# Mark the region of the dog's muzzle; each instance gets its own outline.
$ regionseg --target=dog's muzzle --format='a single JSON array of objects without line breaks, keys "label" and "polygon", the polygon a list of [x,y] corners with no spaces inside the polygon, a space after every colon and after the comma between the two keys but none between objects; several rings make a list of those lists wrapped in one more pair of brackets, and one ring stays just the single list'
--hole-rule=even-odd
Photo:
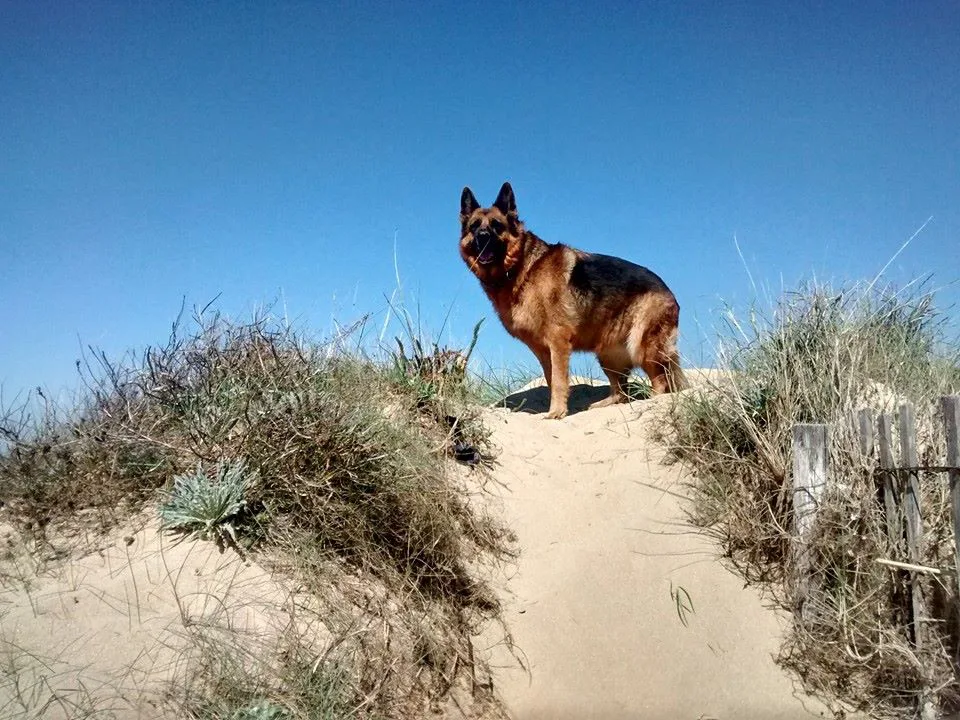
[{"label": "dog's muzzle", "polygon": [[474,236],[474,247],[476,254],[477,262],[482,265],[486,265],[492,263],[496,258],[495,249],[498,242],[497,238],[491,233],[481,233]]}]

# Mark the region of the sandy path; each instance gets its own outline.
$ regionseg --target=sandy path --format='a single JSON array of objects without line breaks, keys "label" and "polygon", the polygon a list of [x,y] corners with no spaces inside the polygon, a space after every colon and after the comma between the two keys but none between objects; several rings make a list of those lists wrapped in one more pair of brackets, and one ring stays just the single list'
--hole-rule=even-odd
[{"label": "sandy path", "polygon": [[[497,475],[504,484],[502,510],[517,533],[522,554],[507,584],[507,623],[529,666],[530,675],[508,667],[500,649],[494,650],[499,688],[516,720],[615,719],[801,720],[819,716],[822,708],[811,700],[795,697],[793,684],[771,661],[778,648],[779,621],[742,582],[713,559],[717,548],[682,524],[678,500],[662,490],[676,489],[679,468],[661,465],[662,453],[648,437],[662,399],[574,414],[558,423],[524,412],[497,411],[490,416],[496,442],[503,448]],[[682,624],[671,590],[686,589],[695,610]],[[527,393],[534,410],[547,402],[543,390]]]}]

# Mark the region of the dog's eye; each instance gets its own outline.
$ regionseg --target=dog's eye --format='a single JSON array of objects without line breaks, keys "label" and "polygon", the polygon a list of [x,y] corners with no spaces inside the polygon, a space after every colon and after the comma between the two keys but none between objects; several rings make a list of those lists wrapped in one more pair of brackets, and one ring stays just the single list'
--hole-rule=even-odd
[{"label": "dog's eye", "polygon": [[471,233],[475,233],[479,228],[481,224],[482,223],[478,220],[470,224],[469,229]]},{"label": "dog's eye", "polygon": [[496,220],[492,220],[490,224],[492,230],[495,234],[499,234],[502,230],[503,226],[500,222]]}]

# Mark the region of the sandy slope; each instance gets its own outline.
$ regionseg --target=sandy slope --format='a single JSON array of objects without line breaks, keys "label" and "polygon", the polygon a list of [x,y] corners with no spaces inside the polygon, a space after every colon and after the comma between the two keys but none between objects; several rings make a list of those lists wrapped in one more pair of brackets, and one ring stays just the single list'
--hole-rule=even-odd
[{"label": "sandy slope", "polygon": [[233,553],[219,554],[214,543],[172,543],[158,532],[153,518],[144,517],[99,541],[97,551],[38,568],[25,552],[2,556],[0,591],[0,718],[56,718],[93,717],[150,718],[165,716],[163,698],[175,677],[179,686],[190,673],[186,628],[228,626],[249,637],[268,635],[288,621],[284,611],[288,595],[262,568],[244,563]]},{"label": "sandy slope", "polygon": [[[679,501],[669,491],[678,489],[679,468],[661,465],[662,453],[648,436],[669,398],[660,398],[624,406],[576,413],[557,423],[527,412],[496,411],[489,419],[501,448],[502,509],[518,535],[522,553],[507,583],[507,620],[515,643],[525,655],[530,675],[511,667],[502,646],[491,651],[501,668],[496,674],[500,690],[517,720],[616,719],[798,720],[819,716],[821,708],[814,701],[795,698],[793,684],[771,661],[778,647],[779,619],[714,558],[717,549],[682,523]],[[520,394],[529,411],[544,410],[549,401],[543,388]],[[672,595],[682,587],[695,607],[682,624]],[[579,386],[572,400],[578,406],[604,395],[606,390]]]}]

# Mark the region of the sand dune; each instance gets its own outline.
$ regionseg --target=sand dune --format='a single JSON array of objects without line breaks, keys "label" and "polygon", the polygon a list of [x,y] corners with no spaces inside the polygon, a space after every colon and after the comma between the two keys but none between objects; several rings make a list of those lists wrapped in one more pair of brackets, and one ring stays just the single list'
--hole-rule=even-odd
[{"label": "sand dune", "polygon": [[[520,669],[491,628],[484,651],[494,663],[494,683],[517,720],[628,719],[803,720],[817,715],[821,707],[795,697],[793,685],[771,660],[778,647],[778,617],[715,559],[716,548],[685,525],[677,496],[679,469],[662,464],[662,452],[650,438],[670,397],[578,413],[607,389],[582,382],[573,389],[573,414],[561,422],[541,419],[548,400],[545,388],[532,386],[513,398],[516,409],[489,411],[489,422],[501,451],[492,501],[517,532],[522,555],[500,580],[508,626],[528,672]],[[52,565],[37,577],[28,557],[9,553],[2,563],[7,582],[0,583],[0,717],[73,717],[87,707],[113,711],[116,717],[157,717],[167,681],[182,668],[184,620],[227,622],[239,631],[255,633],[284,623],[287,592],[255,565],[246,565],[231,553],[220,555],[211,543],[171,545],[146,520],[106,539],[98,552]]]},{"label": "sand dune", "polygon": [[[774,664],[780,630],[777,615],[715,559],[717,548],[684,524],[678,497],[679,468],[662,465],[662,452],[649,437],[670,397],[571,414],[565,421],[547,421],[535,413],[549,404],[545,388],[529,388],[516,398],[529,412],[492,411],[489,420],[502,451],[498,477],[505,485],[499,497],[503,512],[518,535],[522,555],[504,584],[508,625],[530,673],[512,667],[503,646],[492,649],[499,689],[517,720],[614,719],[672,720],[677,719],[800,720],[819,716],[823,708],[812,700],[795,697],[793,684]],[[606,389],[580,384],[573,389],[572,406],[575,410],[604,395]],[[694,610],[678,610],[677,596]]]}]

